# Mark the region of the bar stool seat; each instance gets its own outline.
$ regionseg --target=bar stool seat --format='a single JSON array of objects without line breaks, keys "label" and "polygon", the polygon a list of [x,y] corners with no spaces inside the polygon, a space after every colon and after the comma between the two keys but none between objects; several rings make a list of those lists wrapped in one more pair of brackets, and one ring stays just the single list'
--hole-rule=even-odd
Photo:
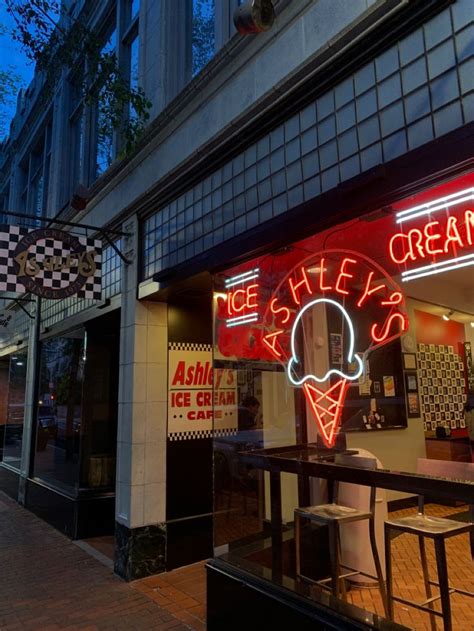
[{"label": "bar stool seat", "polygon": [[414,534],[418,534],[422,531],[426,536],[433,535],[439,535],[444,534],[450,536],[456,535],[472,531],[473,524],[437,517],[433,517],[422,514],[416,514],[416,515],[393,519],[389,519],[386,523],[389,527]]},{"label": "bar stool seat", "polygon": [[[437,631],[435,616],[442,617],[445,631],[452,631],[452,624],[450,598],[450,594],[457,593],[467,596],[474,597],[474,593],[453,587],[449,584],[445,540],[448,538],[470,532],[471,538],[474,531],[474,523],[468,523],[437,517],[432,517],[424,514],[424,499],[419,496],[419,514],[400,518],[390,519],[385,522],[385,553],[387,580],[388,617],[392,620],[394,619],[394,601],[411,606],[419,610],[429,613],[432,631]],[[416,602],[393,595],[391,551],[391,532],[394,530],[418,536],[423,577],[426,595],[426,600],[422,602]],[[430,580],[425,544],[425,538],[431,538],[434,543],[438,577],[438,581]],[[441,601],[441,612],[434,610],[434,603],[437,599]],[[440,591],[439,596],[433,596],[431,586],[437,586]]]},{"label": "bar stool seat", "polygon": [[[346,597],[345,579],[357,575],[362,575],[375,578],[378,582],[385,611],[387,612],[387,605],[383,573],[377,549],[374,524],[376,489],[371,487],[370,500],[370,511],[363,511],[337,503],[339,484],[335,482],[333,496],[336,501],[326,504],[295,508],[294,513],[296,557],[296,576],[307,580],[332,591],[333,595],[337,597],[340,591],[345,601]],[[331,574],[329,578],[315,581],[301,574],[300,544],[302,519],[324,526],[328,526]],[[363,520],[368,520],[368,531],[376,572],[376,577],[341,563],[340,525]],[[376,459],[351,456],[350,464],[367,468],[376,468]],[[348,456],[338,456],[335,462],[343,464]],[[346,571],[341,573],[341,569]]]},{"label": "bar stool seat", "polygon": [[361,512],[354,508],[336,504],[323,504],[325,505],[320,505],[294,509],[295,515],[297,514],[301,517],[314,522],[326,523],[335,520],[346,523],[363,519],[367,519],[372,515],[368,512]]}]

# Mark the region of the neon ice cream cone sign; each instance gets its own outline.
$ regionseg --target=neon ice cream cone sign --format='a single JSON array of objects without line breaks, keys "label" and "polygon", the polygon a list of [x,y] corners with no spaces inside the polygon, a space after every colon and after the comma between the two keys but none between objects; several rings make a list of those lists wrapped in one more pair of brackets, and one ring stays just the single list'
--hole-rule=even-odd
[{"label": "neon ice cream cone sign", "polygon": [[[328,447],[334,446],[341,422],[341,416],[349,386],[363,377],[365,361],[371,351],[394,340],[406,331],[408,326],[403,294],[385,270],[372,260],[359,253],[339,250],[327,250],[310,256],[289,272],[273,293],[264,316],[264,333],[261,342],[284,367],[289,381],[296,387],[302,388],[322,439]],[[318,339],[327,339],[330,327],[336,328],[342,345],[340,356],[320,362],[317,367],[312,366],[312,358],[316,353],[315,335]]]}]

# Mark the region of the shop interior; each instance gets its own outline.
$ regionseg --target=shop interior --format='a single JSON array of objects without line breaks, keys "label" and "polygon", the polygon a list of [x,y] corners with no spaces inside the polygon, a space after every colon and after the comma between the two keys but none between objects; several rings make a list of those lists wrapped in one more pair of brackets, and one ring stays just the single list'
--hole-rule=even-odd
[{"label": "shop interior", "polygon": [[[295,535],[295,510],[305,498],[314,507],[331,501],[327,482],[311,477],[302,493],[302,477],[288,472],[281,474],[282,530],[282,566],[276,579],[274,540],[270,537],[272,501],[269,472],[252,465],[242,454],[261,449],[276,451],[318,445],[321,449],[355,452],[374,460],[376,469],[474,481],[474,455],[468,429],[467,414],[474,399],[473,347],[474,343],[474,215],[468,214],[472,205],[472,177],[468,176],[379,210],[227,271],[215,280],[215,319],[214,368],[235,370],[238,393],[238,423],[233,436],[214,436],[215,488],[215,551],[231,562],[309,596],[328,591],[328,539],[324,530],[307,521],[300,534]],[[396,585],[406,583],[421,602],[425,595],[417,537],[397,534],[391,543],[392,571]],[[384,577],[383,521],[416,513],[416,495],[377,488],[376,534]],[[341,555],[374,577],[374,563],[363,561],[370,554],[367,525],[342,526]],[[384,615],[383,599],[373,580],[343,579],[345,591],[340,597],[368,611]],[[474,577],[467,533],[448,550],[449,565],[460,588],[471,592]],[[391,301],[396,303],[400,291],[399,321],[384,329],[390,316],[375,312],[364,293],[375,288],[384,276]],[[467,523],[472,519],[468,505],[426,497],[426,514]],[[354,261],[343,269],[340,297],[335,302],[345,305],[343,311],[329,300],[321,300],[321,287],[336,287],[333,266],[340,268],[342,255]],[[426,612],[395,604],[395,619],[421,629],[431,621]],[[369,494],[356,485],[340,484],[340,492],[348,505],[369,510]],[[466,600],[456,594],[451,599],[453,625],[461,621]],[[357,261],[374,271],[366,285],[356,273]],[[396,223],[402,212],[421,212],[408,227]],[[286,317],[293,318],[292,339],[283,342]],[[330,436],[337,410],[338,436]],[[438,209],[431,200],[452,199]],[[428,547],[428,562],[435,567],[434,552]],[[372,340],[365,332],[376,326]],[[390,329],[390,333],[380,345],[377,341]],[[439,598],[432,607],[441,612]],[[270,330],[269,344],[261,343]],[[471,192],[458,202],[464,189]],[[293,283],[285,281],[291,269]],[[328,390],[333,392],[327,404]]]}]

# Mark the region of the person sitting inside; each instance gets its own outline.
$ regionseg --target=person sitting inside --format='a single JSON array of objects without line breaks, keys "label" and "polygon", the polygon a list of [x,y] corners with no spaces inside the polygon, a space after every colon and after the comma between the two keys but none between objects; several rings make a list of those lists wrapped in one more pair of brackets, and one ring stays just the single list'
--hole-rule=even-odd
[{"label": "person sitting inside", "polygon": [[238,425],[239,431],[251,430],[257,428],[257,417],[260,407],[260,403],[256,397],[252,396],[246,396],[243,400],[238,410]]}]

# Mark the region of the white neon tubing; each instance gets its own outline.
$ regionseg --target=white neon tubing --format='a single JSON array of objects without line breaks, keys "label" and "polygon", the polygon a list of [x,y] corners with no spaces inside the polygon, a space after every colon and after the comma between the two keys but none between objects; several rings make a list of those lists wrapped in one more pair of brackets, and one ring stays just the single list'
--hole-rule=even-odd
[{"label": "white neon tubing", "polygon": [[258,277],[259,273],[259,269],[257,268],[241,274],[240,274],[225,280],[225,287],[228,288],[241,283],[245,282],[254,278]]},{"label": "white neon tubing", "polygon": [[402,272],[401,277],[412,275],[411,274],[428,270],[435,268],[440,268],[450,264],[455,263],[466,261],[474,258],[474,254],[469,254],[459,257],[457,257],[436,263],[434,263],[424,266],[419,267],[409,270]]},{"label": "white neon tubing", "polygon": [[432,201],[400,212],[396,214],[396,223],[400,223],[425,215],[430,214],[439,210],[465,202],[474,199],[474,188],[470,188],[448,196],[441,198]]},{"label": "white neon tubing", "polygon": [[226,285],[224,288],[229,289],[237,285],[239,285],[259,277],[258,273],[252,275]]},{"label": "white neon tubing", "polygon": [[463,263],[459,263],[451,266],[434,269],[409,276],[401,278],[402,282],[407,282],[419,278],[426,277],[431,275],[440,274],[444,272],[462,268],[467,266],[474,265],[474,259]]},{"label": "white neon tubing", "polygon": [[246,320],[250,318],[254,318],[254,317],[258,318],[258,313],[249,313],[247,314],[228,319],[225,321],[229,323]]},{"label": "white neon tubing", "polygon": [[254,322],[258,320],[258,315],[256,315],[244,320],[234,321],[227,321],[227,326],[228,328],[237,326],[247,324]]},{"label": "white neon tubing", "polygon": [[243,322],[239,322],[235,323],[227,324],[227,328],[231,328],[248,324],[250,324],[257,321],[257,319],[253,319],[255,320],[250,320]]},{"label": "white neon tubing", "polygon": [[[319,383],[326,382],[330,375],[335,374],[347,380],[353,381],[359,378],[363,371],[363,363],[359,356],[354,354],[354,330],[352,322],[346,310],[337,302],[331,299],[322,298],[309,302],[298,314],[293,325],[291,335],[291,348],[292,356],[288,364],[287,370],[288,378],[295,386],[299,386],[305,383],[308,379],[312,379]],[[296,358],[295,345],[295,334],[297,326],[304,313],[310,308],[319,303],[324,303],[331,304],[339,309],[344,317],[349,328],[349,349],[347,361],[351,363],[355,359],[359,366],[359,370],[354,375],[347,375],[337,369],[331,369],[321,378],[312,374],[306,375],[300,380],[295,380],[291,374],[294,363],[299,363]]]},{"label": "white neon tubing", "polygon": [[445,201],[449,201],[458,197],[466,195],[468,193],[474,193],[474,187],[471,187],[443,197],[437,198],[429,202],[426,202],[417,206],[397,212],[397,216],[402,216],[425,208],[431,205],[435,205]]}]

